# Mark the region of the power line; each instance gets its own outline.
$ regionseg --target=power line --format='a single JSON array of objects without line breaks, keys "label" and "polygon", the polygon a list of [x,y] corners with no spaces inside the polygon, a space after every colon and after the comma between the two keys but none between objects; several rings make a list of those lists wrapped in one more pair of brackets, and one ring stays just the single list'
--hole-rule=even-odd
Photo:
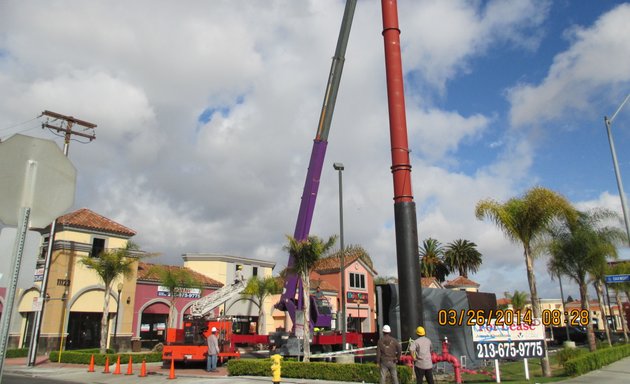
[{"label": "power line", "polygon": [[41,117],[41,115],[40,115],[38,116],[37,116],[28,120],[18,123],[2,128],[0,128],[0,131],[5,131],[28,123]]}]

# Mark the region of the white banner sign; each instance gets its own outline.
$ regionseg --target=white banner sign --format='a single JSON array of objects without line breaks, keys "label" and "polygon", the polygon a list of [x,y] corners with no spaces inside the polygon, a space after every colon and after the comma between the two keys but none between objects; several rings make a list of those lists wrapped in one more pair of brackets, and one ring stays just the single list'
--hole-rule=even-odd
[{"label": "white banner sign", "polygon": [[44,299],[38,296],[33,298],[32,311],[37,312],[42,310]]},{"label": "white banner sign", "polygon": [[494,320],[487,324],[472,327],[473,342],[515,341],[530,340],[543,340],[545,337],[544,327],[539,319],[534,319],[531,324],[524,323],[507,325],[495,325]]},{"label": "white banner sign", "polygon": [[477,359],[497,359],[508,358],[515,359],[540,357],[544,356],[544,346],[545,330],[540,319],[534,319],[531,324],[519,321],[514,324],[503,324],[497,325],[493,319],[489,324],[472,327],[473,342]]}]

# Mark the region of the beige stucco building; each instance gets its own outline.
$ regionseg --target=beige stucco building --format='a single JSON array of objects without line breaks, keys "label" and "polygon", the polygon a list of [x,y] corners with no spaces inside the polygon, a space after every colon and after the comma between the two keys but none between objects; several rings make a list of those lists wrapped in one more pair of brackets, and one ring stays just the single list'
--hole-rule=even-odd
[{"label": "beige stucco building", "polygon": [[[16,300],[19,317],[15,319],[19,325],[19,332],[13,332],[10,336],[10,347],[29,347],[36,312],[39,303],[43,308],[39,348],[40,352],[59,349],[60,342],[64,344],[64,349],[72,349],[98,346],[100,341],[100,322],[103,314],[105,286],[95,272],[82,264],[80,260],[85,257],[96,257],[100,252],[113,249],[125,248],[129,239],[135,235],[135,231],[102,216],[88,209],[83,208],[58,218],[53,239],[51,259],[45,300],[42,304],[39,299],[43,277],[44,261],[50,238],[50,226],[42,230],[42,245],[32,286],[19,292]],[[108,291],[110,295],[109,310],[111,319],[109,344],[113,338],[111,328],[116,328],[118,337],[130,339],[133,316],[133,303],[125,298],[132,298],[135,290],[136,266],[134,265],[130,276],[118,279],[112,283],[113,290]],[[118,308],[118,301],[119,296],[124,299]],[[122,289],[119,295],[116,288],[121,284]]]},{"label": "beige stucco building", "polygon": [[[255,276],[262,279],[272,276],[275,262],[215,253],[186,253],[182,255],[184,266],[219,282],[225,285],[229,285],[233,283],[236,277],[237,268],[241,267],[242,278],[246,281]],[[221,314],[237,318],[242,322],[249,322],[248,330],[255,329],[255,325],[259,312],[258,308],[251,300],[245,300],[241,294],[221,304]],[[276,330],[272,313],[275,302],[273,296],[268,296],[264,303],[265,318],[262,323],[263,327],[261,331],[264,335]]]}]

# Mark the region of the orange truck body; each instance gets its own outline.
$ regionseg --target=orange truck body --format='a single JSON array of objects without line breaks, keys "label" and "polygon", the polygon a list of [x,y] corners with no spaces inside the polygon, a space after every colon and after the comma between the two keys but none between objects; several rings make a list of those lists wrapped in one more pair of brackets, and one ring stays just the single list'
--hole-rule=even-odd
[{"label": "orange truck body", "polygon": [[219,340],[220,351],[218,357],[219,361],[223,361],[233,357],[240,357],[240,354],[234,346],[231,320],[220,320],[199,322],[185,320],[183,329],[167,328],[166,342],[163,348],[163,363],[170,363],[171,359],[176,362],[191,363],[203,362],[207,360],[207,346],[206,339],[210,334],[212,327],[216,327]]}]

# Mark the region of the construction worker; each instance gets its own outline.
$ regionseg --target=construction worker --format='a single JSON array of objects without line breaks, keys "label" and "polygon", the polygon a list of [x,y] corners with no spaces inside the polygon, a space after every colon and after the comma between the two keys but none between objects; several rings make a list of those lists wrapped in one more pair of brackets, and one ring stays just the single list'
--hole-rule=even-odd
[{"label": "construction worker", "polygon": [[208,350],[207,355],[207,372],[213,372],[217,371],[217,361],[219,350],[217,335],[217,327],[212,327],[210,336],[208,336],[207,341]]},{"label": "construction worker", "polygon": [[393,384],[399,384],[396,366],[402,351],[400,342],[390,335],[391,329],[389,325],[384,325],[382,329],[383,335],[379,340],[377,344],[377,364],[380,369],[380,384],[385,384],[386,382],[388,371],[391,376]]},{"label": "construction worker", "polygon": [[242,283],[244,280],[243,274],[242,271],[243,268],[242,265],[237,265],[235,276],[234,285]]},{"label": "construction worker", "polygon": [[430,339],[426,337],[425,327],[419,326],[416,329],[416,333],[419,337],[411,342],[409,349],[414,360],[414,370],[416,377],[416,384],[422,384],[423,377],[426,377],[427,383],[430,384],[434,384],[434,380],[432,372],[433,364],[431,354],[432,344]]}]

